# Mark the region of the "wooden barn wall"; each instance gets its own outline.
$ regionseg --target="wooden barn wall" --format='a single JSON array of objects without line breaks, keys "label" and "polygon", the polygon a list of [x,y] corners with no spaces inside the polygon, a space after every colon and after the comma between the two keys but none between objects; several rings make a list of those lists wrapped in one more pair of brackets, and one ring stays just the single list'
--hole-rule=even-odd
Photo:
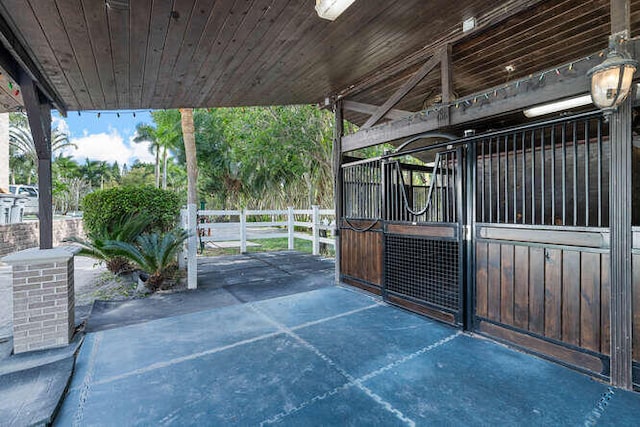
[{"label": "wooden barn wall", "polygon": [[[353,230],[347,227],[341,227],[340,234],[341,255],[340,264],[342,280],[348,283],[365,289],[375,293],[380,294],[380,290],[382,286],[383,254],[383,237],[381,228],[379,225],[372,228],[372,230],[361,232]],[[354,228],[359,228],[367,225],[357,221],[350,221]]]}]

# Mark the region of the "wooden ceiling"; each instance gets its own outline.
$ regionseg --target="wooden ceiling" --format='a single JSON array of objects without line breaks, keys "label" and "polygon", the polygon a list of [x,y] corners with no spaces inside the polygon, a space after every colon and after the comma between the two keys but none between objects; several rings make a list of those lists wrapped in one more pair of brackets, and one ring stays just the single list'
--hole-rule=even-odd
[{"label": "wooden ceiling", "polygon": [[[68,110],[112,110],[320,103],[328,96],[342,95],[346,99],[379,106],[444,43],[452,44],[453,90],[460,97],[604,49],[609,31],[609,0],[508,0],[429,0],[359,0],[334,22],[318,19],[311,0],[0,0],[0,16]],[[438,99],[440,92],[440,73],[436,68],[395,107],[400,110],[419,111]],[[21,104],[20,92],[7,84],[0,85],[0,110],[12,110]],[[632,1],[634,31],[640,30],[640,0]],[[479,28],[463,35],[462,21],[475,16]],[[369,117],[364,113],[346,112],[346,118],[360,125]],[[505,65],[514,65],[515,71],[507,74]]]}]

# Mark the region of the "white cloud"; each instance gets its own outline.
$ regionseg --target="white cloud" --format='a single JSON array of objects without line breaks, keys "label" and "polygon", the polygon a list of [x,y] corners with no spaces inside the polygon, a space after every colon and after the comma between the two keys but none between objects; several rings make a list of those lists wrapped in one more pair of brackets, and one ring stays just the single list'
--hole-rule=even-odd
[{"label": "white cloud", "polygon": [[57,116],[53,116],[52,119],[52,128],[58,128],[59,131],[68,135],[70,135],[70,130],[68,125],[65,119],[61,117]]},{"label": "white cloud", "polygon": [[149,142],[133,143],[132,138],[125,142],[123,138],[117,130],[112,129],[110,133],[89,134],[85,131],[83,136],[78,138],[71,138],[70,142],[76,145],[77,148],[69,147],[64,150],[64,154],[72,156],[77,162],[84,163],[85,159],[104,161],[111,163],[117,161],[119,165],[127,164],[132,165],[136,159],[144,163],[153,163],[156,159],[149,151]]}]

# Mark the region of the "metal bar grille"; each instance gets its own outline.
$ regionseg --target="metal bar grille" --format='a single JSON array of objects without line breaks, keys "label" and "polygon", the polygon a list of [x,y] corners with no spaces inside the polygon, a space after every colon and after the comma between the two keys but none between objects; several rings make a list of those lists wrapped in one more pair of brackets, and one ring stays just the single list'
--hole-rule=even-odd
[{"label": "metal bar grille", "polygon": [[384,218],[390,221],[419,223],[434,222],[454,223],[458,221],[457,205],[458,201],[458,192],[456,185],[458,161],[458,151],[442,151],[431,155],[435,157],[432,167],[409,164],[404,164],[396,160],[389,161],[386,166],[388,178],[386,191],[387,199],[387,207]]},{"label": "metal bar grille", "polygon": [[477,204],[476,221],[489,223],[594,227],[608,227],[609,221],[609,166],[610,150],[608,134],[608,125],[599,115],[558,123],[544,124],[478,138],[474,143],[478,145],[476,190]]},{"label": "metal bar grille", "polygon": [[381,163],[379,159],[375,159],[368,162],[358,162],[352,165],[347,164],[343,166],[343,203],[344,217],[354,219],[381,219],[381,202],[382,178]]},{"label": "metal bar grille", "polygon": [[422,238],[405,236],[387,235],[385,250],[385,262],[386,290],[410,298],[415,301],[427,303],[436,307],[456,311],[460,309],[459,245],[457,241],[433,240]]}]

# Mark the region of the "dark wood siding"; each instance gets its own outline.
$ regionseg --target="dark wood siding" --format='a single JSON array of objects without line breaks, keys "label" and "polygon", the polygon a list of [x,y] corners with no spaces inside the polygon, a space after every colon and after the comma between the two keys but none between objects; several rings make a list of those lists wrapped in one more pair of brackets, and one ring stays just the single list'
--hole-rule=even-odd
[{"label": "dark wood siding", "polygon": [[[493,323],[505,325],[526,332],[605,355],[609,354],[609,302],[610,298],[609,267],[609,254],[599,249],[553,247],[546,245],[525,244],[509,242],[485,241],[481,240],[476,243],[477,286],[476,315]],[[636,316],[636,322],[640,321],[640,316]],[[635,263],[640,263],[639,255]]]}]

